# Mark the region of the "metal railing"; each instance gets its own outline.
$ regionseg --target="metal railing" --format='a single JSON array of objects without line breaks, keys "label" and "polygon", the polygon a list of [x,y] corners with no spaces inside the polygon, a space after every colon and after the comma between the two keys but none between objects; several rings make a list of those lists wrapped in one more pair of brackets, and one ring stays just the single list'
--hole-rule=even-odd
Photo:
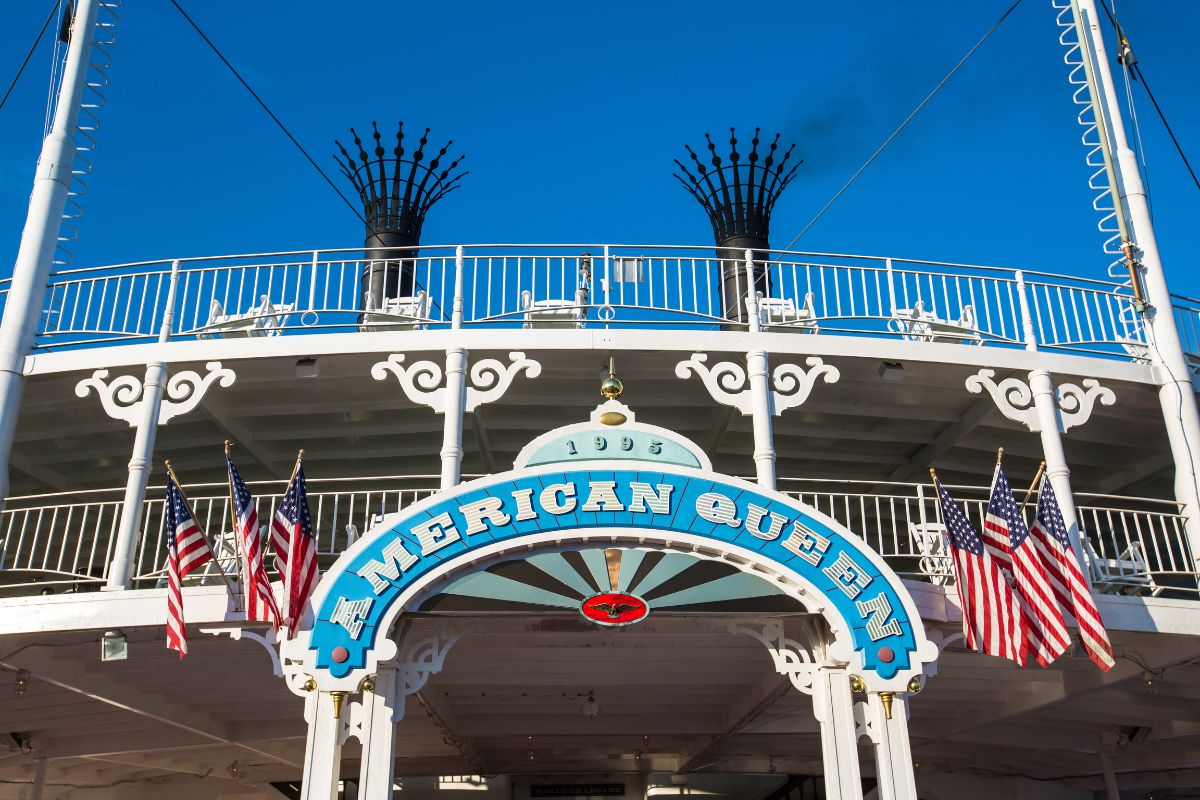
[{"label": "metal railing", "polygon": [[[0,520],[0,589],[19,592],[56,584],[70,584],[77,589],[105,582],[119,519],[121,490],[111,490],[10,498]],[[1178,596],[1195,596],[1199,577],[1184,531],[1184,519],[1175,503],[1151,499],[1079,494],[1076,498],[1093,580],[1102,591],[1169,592]],[[949,557],[939,530],[936,496],[926,484],[859,482],[812,479],[780,479],[781,490],[831,516],[857,534],[901,575],[943,585],[952,582]],[[435,476],[385,476],[309,481],[309,497],[319,552],[325,565],[382,519],[438,491]],[[228,572],[237,572],[226,484],[186,486],[194,510]],[[162,579],[166,556],[164,502],[157,498],[145,502],[135,558],[135,585],[142,588],[156,586]],[[286,481],[251,483],[261,524],[268,525]],[[950,487],[977,524],[981,524],[988,489],[981,487]]]},{"label": "metal railing", "polygon": [[[176,283],[172,339],[273,336],[335,331],[419,330],[454,326],[553,328],[672,327],[746,330],[747,324],[728,319],[744,303],[747,265],[720,260],[711,248],[608,245],[471,245],[398,249],[387,260],[369,259],[363,250],[311,251],[162,261],[63,271],[52,277],[36,347],[54,349],[153,339],[158,335],[172,281]],[[1125,324],[1131,298],[1115,283],[1019,270],[863,256],[782,252],[752,267],[767,283],[761,310],[765,330],[903,338],[1023,347],[1029,330],[1039,346],[1137,360],[1146,355],[1142,334]],[[363,274],[380,268],[404,272],[408,296],[376,299],[362,291]],[[1192,332],[1185,349],[1197,352],[1197,304],[1181,297],[1182,328]],[[726,286],[720,276],[736,266],[737,284]],[[461,323],[451,312],[461,300]]]}]

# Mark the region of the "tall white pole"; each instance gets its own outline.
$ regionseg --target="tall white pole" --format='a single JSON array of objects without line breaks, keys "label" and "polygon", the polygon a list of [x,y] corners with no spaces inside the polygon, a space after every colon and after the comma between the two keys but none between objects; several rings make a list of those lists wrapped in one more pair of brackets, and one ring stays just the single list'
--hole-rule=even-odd
[{"label": "tall white pole", "polygon": [[[167,374],[166,365],[161,356],[148,362],[144,380],[140,412],[132,454],[128,466],[127,483],[112,562],[104,590],[118,590],[131,588],[133,558],[137,542],[137,533],[141,522],[146,489],[152,468],[152,460]],[[158,340],[161,345],[169,341],[173,323],[180,264],[177,259],[172,265],[166,302]]]},{"label": "tall white pole", "polygon": [[1189,371],[1174,317],[1172,303],[1155,237],[1145,190],[1134,153],[1128,143],[1094,0],[1072,0],[1085,67],[1092,73],[1091,89],[1097,121],[1111,137],[1110,146],[1115,159],[1113,166],[1117,175],[1118,215],[1123,205],[1131,230],[1132,244],[1141,255],[1137,272],[1142,281],[1149,306],[1145,315],[1151,359],[1160,387],[1159,396],[1175,467],[1175,491],[1177,501],[1184,507],[1189,541],[1194,557],[1200,554],[1200,421]]},{"label": "tall white pole", "polygon": [[[755,465],[757,482],[765,488],[772,489],[776,488],[776,454],[773,444],[773,413],[769,358],[765,350],[756,349],[746,353],[747,375],[750,386],[754,450],[752,455]],[[745,300],[749,329],[752,334],[760,332],[761,326],[754,274],[753,250],[745,249],[745,266],[748,290]]]},{"label": "tall white pole", "polygon": [[76,153],[75,134],[86,78],[100,0],[78,0],[53,123],[43,143],[3,318],[0,322],[0,481],[0,510],[8,495],[10,485],[8,466],[23,394],[25,359],[33,345],[59,236]]}]

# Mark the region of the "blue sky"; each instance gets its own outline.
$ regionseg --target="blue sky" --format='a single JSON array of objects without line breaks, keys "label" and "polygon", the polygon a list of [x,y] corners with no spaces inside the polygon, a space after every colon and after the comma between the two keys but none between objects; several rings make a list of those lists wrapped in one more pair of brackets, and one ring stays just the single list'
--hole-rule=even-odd
[{"label": "blue sky", "polygon": [[[452,137],[471,174],[426,220],[425,243],[568,242],[712,244],[707,219],[670,173],[685,144],[700,145],[705,131],[782,131],[806,160],[772,218],[772,243],[780,248],[799,232],[836,189],[1009,5],[1008,0],[829,3],[791,2],[425,3],[255,3],[242,0],[186,0],[190,12],[332,176],[335,136],[345,140],[348,126],[429,126],[437,144]],[[1048,0],[1026,0],[965,67],[798,245],[797,249],[1003,265],[1101,277],[1105,267],[1055,20]],[[75,265],[86,266],[173,257],[359,246],[362,225],[307,164],[166,1],[126,0]],[[1200,4],[1187,0],[1123,3],[1117,7],[1154,90],[1193,160],[1200,162],[1200,112],[1192,82],[1200,70]],[[15,256],[42,132],[50,50],[43,46],[0,117],[0,242],[5,272]],[[1200,279],[1190,267],[1200,199],[1140,87],[1135,93],[1143,129],[1158,236],[1174,291],[1200,295]],[[49,7],[49,1],[24,0],[0,30],[0,77],[7,83]]]}]

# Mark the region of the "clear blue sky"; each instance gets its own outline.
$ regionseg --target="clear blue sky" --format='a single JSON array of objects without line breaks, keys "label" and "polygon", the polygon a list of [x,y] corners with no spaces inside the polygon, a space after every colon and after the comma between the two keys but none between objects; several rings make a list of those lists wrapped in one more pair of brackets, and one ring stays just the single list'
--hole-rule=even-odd
[{"label": "clear blue sky", "polygon": [[[453,137],[472,174],[429,215],[425,243],[592,242],[711,244],[711,232],[701,210],[670,174],[684,143],[701,144],[703,132],[781,130],[807,160],[773,215],[772,244],[784,246],[865,158],[1009,5],[1007,0],[810,3],[607,2],[273,3],[225,0],[186,0],[187,9],[332,175],[333,139],[374,120],[431,128],[436,142]],[[1053,10],[1047,0],[1027,0],[798,246],[802,249],[1018,266],[1100,277],[1105,269]],[[165,0],[125,0],[97,160],[77,251],[76,266],[184,256],[359,246],[362,227]],[[1118,9],[1156,94],[1193,159],[1200,162],[1200,109],[1193,84],[1200,71],[1200,4],[1188,0],[1120,1]],[[1200,295],[1200,281],[1192,267],[1200,199],[1141,89],[1137,90],[1158,233],[1173,290]],[[42,132],[50,50],[43,46],[0,118],[0,247],[6,272],[16,251]],[[49,0],[25,0],[11,8],[0,32],[0,79],[8,82],[49,7]]]}]

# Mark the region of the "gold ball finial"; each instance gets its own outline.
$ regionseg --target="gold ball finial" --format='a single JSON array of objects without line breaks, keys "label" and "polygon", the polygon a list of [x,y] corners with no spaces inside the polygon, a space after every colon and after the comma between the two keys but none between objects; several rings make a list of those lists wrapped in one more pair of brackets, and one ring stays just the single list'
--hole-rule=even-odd
[{"label": "gold ball finial", "polygon": [[610,358],[609,365],[608,375],[601,384],[601,395],[610,401],[618,398],[623,394],[623,384],[615,375],[615,358]]}]

